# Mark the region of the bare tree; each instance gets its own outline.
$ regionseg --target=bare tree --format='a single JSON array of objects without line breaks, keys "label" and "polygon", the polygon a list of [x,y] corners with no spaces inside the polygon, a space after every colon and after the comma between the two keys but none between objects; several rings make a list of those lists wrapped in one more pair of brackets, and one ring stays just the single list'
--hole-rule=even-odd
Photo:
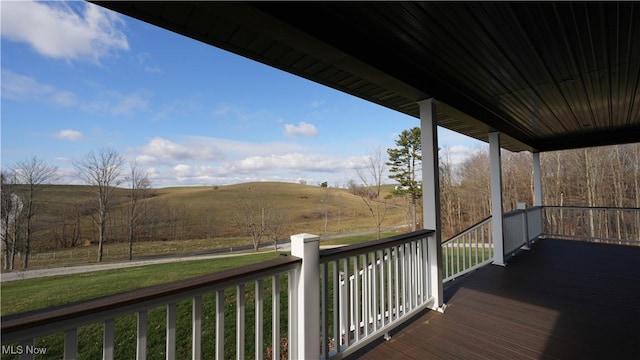
[{"label": "bare tree", "polygon": [[129,165],[129,172],[125,179],[129,187],[129,198],[128,215],[127,219],[128,227],[129,255],[129,260],[132,260],[133,256],[133,243],[143,215],[143,212],[139,200],[144,199],[151,185],[147,172],[142,169],[136,161],[132,161]]},{"label": "bare tree", "polygon": [[6,173],[3,171],[0,176],[2,188],[0,192],[1,202],[1,207],[0,212],[1,216],[0,229],[0,236],[2,241],[3,255],[3,265],[5,270],[13,270],[16,251],[18,243],[19,216],[23,208],[23,203],[13,191],[15,180],[14,174]]},{"label": "bare tree", "polygon": [[381,197],[384,176],[386,173],[386,163],[383,154],[382,149],[378,147],[369,153],[364,164],[356,168],[356,172],[360,180],[368,191],[359,193],[360,197],[366,205],[374,221],[377,231],[377,238],[380,239],[382,223],[386,214],[388,197]]},{"label": "bare tree", "polygon": [[503,198],[504,206],[506,211],[516,209],[518,203],[523,202],[529,204],[533,204],[533,171],[531,154],[527,152],[514,153],[504,150],[504,154],[502,158],[503,192]]},{"label": "bare tree", "polygon": [[107,216],[110,209],[110,202],[113,191],[122,181],[121,176],[124,158],[113,149],[107,148],[100,148],[97,152],[91,151],[84,156],[80,161],[73,162],[80,178],[87,184],[94,186],[97,203],[96,207],[97,213],[98,237],[98,262],[102,261],[103,255],[103,250],[107,220]]},{"label": "bare tree", "polygon": [[32,222],[39,209],[37,200],[41,195],[44,189],[43,185],[53,183],[58,177],[56,167],[46,165],[42,160],[35,157],[19,162],[12,167],[17,183],[25,185],[20,187],[20,196],[24,204],[24,209],[23,214],[25,221],[25,234],[23,246],[23,269],[27,269],[28,265],[31,247],[32,227]]},{"label": "bare tree", "polygon": [[207,211],[203,211],[202,214],[200,223],[204,230],[204,239],[212,239],[216,237],[218,229],[216,228],[219,226],[218,221],[214,213]]},{"label": "bare tree", "polygon": [[543,178],[542,184],[543,184],[544,205],[563,205],[561,200],[562,188],[562,180],[561,176],[563,167],[562,166],[562,151],[554,151],[556,152],[543,153],[541,157],[541,162]]},{"label": "bare tree", "polygon": [[461,205],[466,216],[465,222],[470,225],[490,215],[491,208],[490,201],[489,157],[488,151],[478,149],[460,165],[460,189]]},{"label": "bare tree", "polygon": [[279,240],[285,235],[288,217],[284,210],[280,208],[274,207],[270,207],[266,210],[265,217],[265,233],[273,242],[275,252],[278,250],[277,241]]},{"label": "bare tree", "polygon": [[238,200],[235,211],[236,222],[243,232],[251,238],[255,252],[259,247],[266,228],[265,217],[265,209],[267,206],[266,202],[262,198],[261,194],[257,193],[252,189],[249,190],[244,198]]},{"label": "bare tree", "polygon": [[463,229],[455,226],[461,226],[459,196],[454,173],[454,166],[451,157],[451,152],[450,148],[446,147],[441,149],[439,156],[439,162],[441,207],[441,212],[443,232],[443,236],[449,236]]},{"label": "bare tree", "polygon": [[53,232],[54,238],[56,242],[56,248],[58,244],[63,248],[76,247],[80,239],[81,229],[81,220],[83,215],[82,206],[81,204],[74,204],[70,210],[71,214],[71,222],[68,218],[67,210],[64,207],[59,213],[59,226],[54,227]]}]

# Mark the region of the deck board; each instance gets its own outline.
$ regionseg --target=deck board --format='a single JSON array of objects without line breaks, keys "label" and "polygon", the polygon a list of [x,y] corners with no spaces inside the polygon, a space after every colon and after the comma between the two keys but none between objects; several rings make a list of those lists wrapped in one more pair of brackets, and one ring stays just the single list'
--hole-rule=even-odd
[{"label": "deck board", "polygon": [[447,306],[445,314],[429,311],[419,314],[408,324],[392,333],[389,341],[379,340],[352,355],[350,359],[547,359],[640,359],[640,247],[588,243],[563,240],[545,239],[537,242],[530,251],[523,252],[511,259],[505,267],[491,265],[478,270],[467,276],[447,284],[444,295]]}]

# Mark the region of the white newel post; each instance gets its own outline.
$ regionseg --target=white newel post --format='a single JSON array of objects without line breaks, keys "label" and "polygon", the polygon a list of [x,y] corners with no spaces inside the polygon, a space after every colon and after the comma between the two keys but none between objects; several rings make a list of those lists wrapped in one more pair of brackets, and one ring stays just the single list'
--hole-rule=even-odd
[{"label": "white newel post", "polygon": [[317,359],[320,355],[320,302],[319,245],[320,236],[304,233],[291,236],[291,250],[292,256],[302,258],[302,263],[301,268],[296,280],[297,296],[296,332],[295,337],[297,341],[295,348],[297,350],[295,354],[291,354],[291,358],[298,359]]}]

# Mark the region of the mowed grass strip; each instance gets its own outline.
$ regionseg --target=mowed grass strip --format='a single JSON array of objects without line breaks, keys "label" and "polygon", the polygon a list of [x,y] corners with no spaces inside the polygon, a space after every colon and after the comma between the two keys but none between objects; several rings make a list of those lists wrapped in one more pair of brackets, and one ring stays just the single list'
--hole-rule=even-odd
[{"label": "mowed grass strip", "polygon": [[74,302],[161,284],[202,275],[277,258],[280,254],[273,252],[265,252],[250,255],[166,263],[77,274],[46,277],[2,283],[1,288],[2,294],[0,312],[2,316]]}]

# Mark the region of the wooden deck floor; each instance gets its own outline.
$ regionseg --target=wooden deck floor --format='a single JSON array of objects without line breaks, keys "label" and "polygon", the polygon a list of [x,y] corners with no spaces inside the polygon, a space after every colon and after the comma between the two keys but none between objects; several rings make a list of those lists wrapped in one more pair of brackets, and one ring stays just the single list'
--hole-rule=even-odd
[{"label": "wooden deck floor", "polygon": [[349,358],[356,359],[625,359],[640,359],[640,247],[634,247],[545,239],[536,243],[532,250],[520,254],[511,260],[506,267],[490,265],[452,283],[445,288],[445,302],[448,306],[444,315],[430,310],[416,316],[414,321],[393,333],[389,341],[379,340]]}]

